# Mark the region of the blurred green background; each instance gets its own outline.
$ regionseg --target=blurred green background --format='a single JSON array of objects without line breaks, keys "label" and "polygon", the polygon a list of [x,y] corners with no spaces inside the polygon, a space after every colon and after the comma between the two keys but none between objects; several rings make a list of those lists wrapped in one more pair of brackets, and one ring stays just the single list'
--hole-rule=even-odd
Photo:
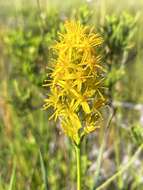
[{"label": "blurred green background", "polygon": [[[109,100],[104,112],[104,119],[103,126],[93,134],[84,140],[82,150],[83,190],[93,190],[116,172],[122,165],[128,161],[138,147],[143,141],[143,33],[143,0],[118,0],[62,0],[0,0],[0,190],[76,190],[76,168],[74,151],[71,142],[60,130],[60,125],[48,120],[51,111],[42,111],[43,100],[48,92],[42,85],[45,78],[46,80],[47,67],[51,64],[50,60],[53,55],[50,48],[57,38],[57,33],[64,30],[63,25],[64,21],[68,19],[74,19],[79,20],[84,25],[94,26],[96,31],[100,33],[104,40],[104,44],[100,51],[102,57],[102,61],[107,70],[105,85],[109,90],[106,92]],[[105,190],[143,190],[143,155],[140,155],[129,169],[122,175],[114,180]],[[108,136],[104,137],[105,127],[112,112],[112,107],[116,112],[113,117],[108,132]],[[103,140],[106,144],[100,166],[97,161]],[[100,171],[96,172],[99,165]]]}]

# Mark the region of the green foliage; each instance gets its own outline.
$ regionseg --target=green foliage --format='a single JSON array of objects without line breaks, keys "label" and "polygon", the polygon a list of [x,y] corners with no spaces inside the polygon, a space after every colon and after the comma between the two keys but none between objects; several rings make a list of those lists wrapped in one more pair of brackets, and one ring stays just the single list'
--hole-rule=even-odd
[{"label": "green foliage", "polygon": [[[60,24],[60,19],[57,13],[56,12],[52,12],[52,14],[48,15],[44,14],[38,17],[39,12],[32,12],[31,14],[30,10],[28,10],[23,12],[23,19],[24,19],[28,18],[28,22],[27,19],[23,24],[12,30],[8,33],[8,35],[5,40],[9,48],[9,52],[8,53],[10,56],[12,64],[11,66],[13,70],[13,75],[19,77],[26,77],[26,79],[33,83],[37,85],[41,85],[43,81],[43,71],[48,61],[49,55],[49,48],[55,38],[58,29]],[[33,22],[36,18],[38,22]]]},{"label": "green foliage", "polygon": [[135,44],[133,43],[133,39],[135,35],[137,27],[136,26],[138,16],[136,15],[135,17],[130,14],[126,12],[123,12],[120,16],[110,15],[106,16],[106,20],[104,24],[101,28],[101,31],[104,37],[104,49],[103,53],[104,57],[104,60],[107,66],[107,70],[108,76],[105,82],[105,84],[109,89],[109,90],[108,94],[111,100],[114,96],[118,97],[118,93],[114,93],[116,88],[116,84],[126,75],[125,68],[128,61],[128,57],[130,57],[132,53],[131,49],[132,50]]},{"label": "green foliage", "polygon": [[87,4],[83,4],[85,5],[80,6],[78,10],[76,10],[76,9],[72,12],[71,17],[77,19],[75,20],[79,20],[81,24],[85,25],[90,23],[93,13],[93,12]]},{"label": "green foliage", "polygon": [[[132,47],[133,46],[132,41],[132,39],[134,35],[136,30],[136,26],[137,16],[135,17],[129,14],[129,13],[124,12],[119,16],[111,15],[110,17],[109,14],[106,18],[106,21],[101,30],[104,36],[105,44],[105,55],[106,55],[105,59],[106,59],[108,64],[112,64],[113,59],[116,59],[116,64],[119,62],[121,62],[122,57],[125,51],[129,51]],[[120,56],[120,61],[119,59]]]}]

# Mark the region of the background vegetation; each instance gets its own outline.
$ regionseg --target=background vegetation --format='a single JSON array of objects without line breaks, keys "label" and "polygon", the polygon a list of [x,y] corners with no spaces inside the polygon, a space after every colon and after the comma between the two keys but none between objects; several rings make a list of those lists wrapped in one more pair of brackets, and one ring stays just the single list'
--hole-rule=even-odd
[{"label": "background vegetation", "polygon": [[[143,61],[143,0],[120,1],[110,0],[77,0],[67,1],[54,0],[50,1],[46,0],[0,0],[0,107],[0,190],[76,190],[75,178],[76,168],[75,157],[71,142],[66,138],[59,128],[59,124],[55,125],[52,121],[48,121],[50,113],[46,111],[42,111],[43,100],[47,90],[42,87],[43,80],[46,79],[47,67],[51,64],[50,60],[53,55],[50,48],[57,38],[57,33],[63,30],[63,24],[66,19],[76,19],[80,20],[82,24],[88,24],[95,27],[96,31],[100,32],[104,40],[104,44],[101,49],[102,61],[107,70],[107,78],[104,84],[110,89],[107,91],[108,103],[104,111],[104,122],[101,128],[84,140],[82,151],[83,190],[93,190],[120,169],[130,158],[143,141]],[[108,190],[143,190],[143,153],[134,160],[135,161],[129,169],[109,184],[105,189]],[[110,127],[107,124],[111,117]],[[103,151],[103,155],[99,154]]]}]

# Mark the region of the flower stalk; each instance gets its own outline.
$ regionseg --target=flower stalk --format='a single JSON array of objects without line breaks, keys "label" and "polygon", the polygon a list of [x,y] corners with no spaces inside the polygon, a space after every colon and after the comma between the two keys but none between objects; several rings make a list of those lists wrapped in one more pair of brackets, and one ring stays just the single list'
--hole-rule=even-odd
[{"label": "flower stalk", "polygon": [[77,190],[81,190],[81,144],[77,145],[75,145],[76,158],[77,162]]}]

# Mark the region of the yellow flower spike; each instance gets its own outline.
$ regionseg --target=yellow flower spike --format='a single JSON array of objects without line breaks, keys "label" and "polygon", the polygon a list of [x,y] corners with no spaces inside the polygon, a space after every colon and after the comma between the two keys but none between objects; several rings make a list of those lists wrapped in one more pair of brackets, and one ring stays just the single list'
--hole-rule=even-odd
[{"label": "yellow flower spike", "polygon": [[45,85],[50,91],[48,96],[45,100],[44,110],[50,107],[54,108],[54,114],[51,116],[56,118],[54,119],[59,119],[62,128],[65,134],[71,138],[77,145],[80,143],[83,134],[88,134],[96,130],[99,126],[98,119],[101,118],[100,108],[105,104],[105,100],[104,95],[101,90],[103,87],[103,76],[105,71],[104,67],[100,64],[101,56],[96,54],[98,46],[102,44],[103,40],[98,34],[94,33],[94,30],[89,27],[81,25],[80,22],[70,21],[66,21],[64,27],[65,25],[65,33],[58,33],[59,39],[53,47],[53,51],[55,51],[57,58],[53,61],[53,66],[51,70],[50,79],[48,79]]}]

